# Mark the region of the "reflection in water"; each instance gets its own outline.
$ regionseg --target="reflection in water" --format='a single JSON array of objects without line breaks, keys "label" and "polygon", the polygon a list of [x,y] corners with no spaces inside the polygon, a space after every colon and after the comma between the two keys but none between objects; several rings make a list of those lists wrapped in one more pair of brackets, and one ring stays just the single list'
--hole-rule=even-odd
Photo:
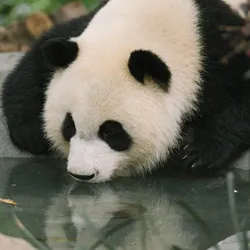
[{"label": "reflection in water", "polygon": [[[60,197],[56,197],[53,201],[47,212],[47,218],[46,231],[48,238],[62,238],[65,233],[63,224],[70,223],[64,219],[67,218],[71,221],[76,229],[77,235],[77,240],[75,246],[71,249],[81,249],[84,245],[84,249],[150,249],[162,249],[169,250],[176,246],[192,250],[198,249],[197,243],[195,225],[191,223],[190,216],[175,202],[173,197],[169,196],[165,191],[159,192],[159,189],[151,185],[142,185],[134,181],[126,185],[118,183],[97,185],[81,184],[76,184],[65,190]],[[67,249],[68,246],[63,248],[63,244],[50,240],[49,245],[54,249]],[[60,223],[55,224],[55,220]]]},{"label": "reflection in water", "polygon": [[[1,159],[0,164],[0,197],[12,199],[19,205],[15,208],[0,204],[0,232],[14,236],[22,236],[17,233],[16,226],[9,217],[10,212],[14,210],[17,216],[36,238],[49,246],[51,250],[115,249],[170,250],[178,249],[179,246],[184,250],[203,250],[235,233],[231,222],[228,204],[225,178],[203,179],[192,179],[188,177],[173,176],[163,177],[163,175],[153,176],[143,179],[121,179],[105,184],[79,184],[68,178],[64,168],[65,164],[51,159],[33,159],[29,160],[13,159]],[[246,220],[246,229],[250,229],[248,218],[250,203],[250,191],[246,172],[242,173],[243,181],[238,182],[236,186],[237,191],[236,195],[239,214]],[[179,205],[178,200],[183,201],[194,209],[208,225],[212,230],[213,240],[207,238],[202,229],[188,212]]]}]

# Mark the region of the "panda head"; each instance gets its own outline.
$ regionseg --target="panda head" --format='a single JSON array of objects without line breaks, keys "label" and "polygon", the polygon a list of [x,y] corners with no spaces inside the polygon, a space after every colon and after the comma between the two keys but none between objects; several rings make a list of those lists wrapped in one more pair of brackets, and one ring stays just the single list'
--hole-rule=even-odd
[{"label": "panda head", "polygon": [[[169,16],[161,8],[157,10],[157,17],[150,27],[143,24],[143,17],[148,14],[141,11],[129,13],[130,3],[134,5],[134,0],[124,1],[115,0],[108,3],[94,18],[85,31],[77,38],[66,39],[60,38],[49,41],[42,48],[44,56],[48,63],[57,69],[50,83],[46,93],[46,100],[44,109],[45,133],[56,149],[62,152],[68,159],[68,170],[76,179],[92,182],[103,182],[117,176],[126,176],[136,173],[144,173],[151,170],[159,163],[165,160],[170,150],[177,145],[180,134],[180,129],[183,118],[193,110],[199,88],[199,73],[201,62],[199,47],[199,37],[196,31],[196,13],[193,5],[188,6],[188,10],[173,3],[175,13],[169,8]],[[177,12],[186,18],[191,25],[184,23],[173,27],[169,21]],[[155,12],[151,7],[144,10],[150,14]],[[119,11],[125,11],[123,18]],[[169,7],[165,0],[161,3]],[[126,5],[117,7],[122,2]],[[135,4],[132,8],[140,7]],[[125,16],[129,15],[130,19]]]}]

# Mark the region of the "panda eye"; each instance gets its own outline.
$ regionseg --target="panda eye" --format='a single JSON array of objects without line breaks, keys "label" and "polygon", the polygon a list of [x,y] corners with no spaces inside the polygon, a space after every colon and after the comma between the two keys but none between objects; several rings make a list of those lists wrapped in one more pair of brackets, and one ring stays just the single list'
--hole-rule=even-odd
[{"label": "panda eye", "polygon": [[62,127],[62,134],[65,140],[69,142],[71,138],[75,135],[76,131],[75,124],[72,116],[71,113],[67,113],[63,122]]},{"label": "panda eye", "polygon": [[103,123],[100,127],[98,132],[98,136],[110,146],[113,150],[118,151],[124,151],[129,149],[132,143],[132,140],[128,133],[124,130],[123,126],[118,122],[110,120],[108,120]]}]

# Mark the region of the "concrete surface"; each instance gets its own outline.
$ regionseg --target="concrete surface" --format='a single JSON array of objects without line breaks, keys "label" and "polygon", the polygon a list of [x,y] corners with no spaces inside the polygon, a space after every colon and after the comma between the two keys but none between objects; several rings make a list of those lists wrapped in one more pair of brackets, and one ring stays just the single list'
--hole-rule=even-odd
[{"label": "concrete surface", "polygon": [[13,250],[34,250],[36,249],[27,242],[22,239],[10,237],[2,234],[0,234],[0,250],[8,250],[6,249]]},{"label": "concrete surface", "polygon": [[[10,140],[6,129],[6,125],[4,121],[1,109],[0,110],[0,157],[32,157],[31,155],[21,152],[13,146]],[[24,54],[20,53],[0,53],[0,88],[3,81],[7,75],[21,57]],[[245,170],[249,170],[250,168],[250,153],[246,153],[240,160],[233,164],[238,168],[244,169]],[[0,99],[0,103],[1,105],[1,101]]]}]

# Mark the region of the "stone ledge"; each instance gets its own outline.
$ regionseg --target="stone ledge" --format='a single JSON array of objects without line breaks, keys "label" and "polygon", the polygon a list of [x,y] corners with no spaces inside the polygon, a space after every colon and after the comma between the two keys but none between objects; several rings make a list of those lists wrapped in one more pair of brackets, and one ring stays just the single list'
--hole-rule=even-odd
[{"label": "stone ledge", "polygon": [[1,85],[7,75],[13,68],[16,64],[19,59],[23,56],[23,53],[14,52],[12,53],[0,53],[0,63],[1,67],[0,68],[0,85]]},{"label": "stone ledge", "polygon": [[22,239],[18,238],[14,238],[6,235],[0,234],[0,250],[8,250],[6,249],[13,250],[35,250],[35,248],[30,244],[26,241]]}]

